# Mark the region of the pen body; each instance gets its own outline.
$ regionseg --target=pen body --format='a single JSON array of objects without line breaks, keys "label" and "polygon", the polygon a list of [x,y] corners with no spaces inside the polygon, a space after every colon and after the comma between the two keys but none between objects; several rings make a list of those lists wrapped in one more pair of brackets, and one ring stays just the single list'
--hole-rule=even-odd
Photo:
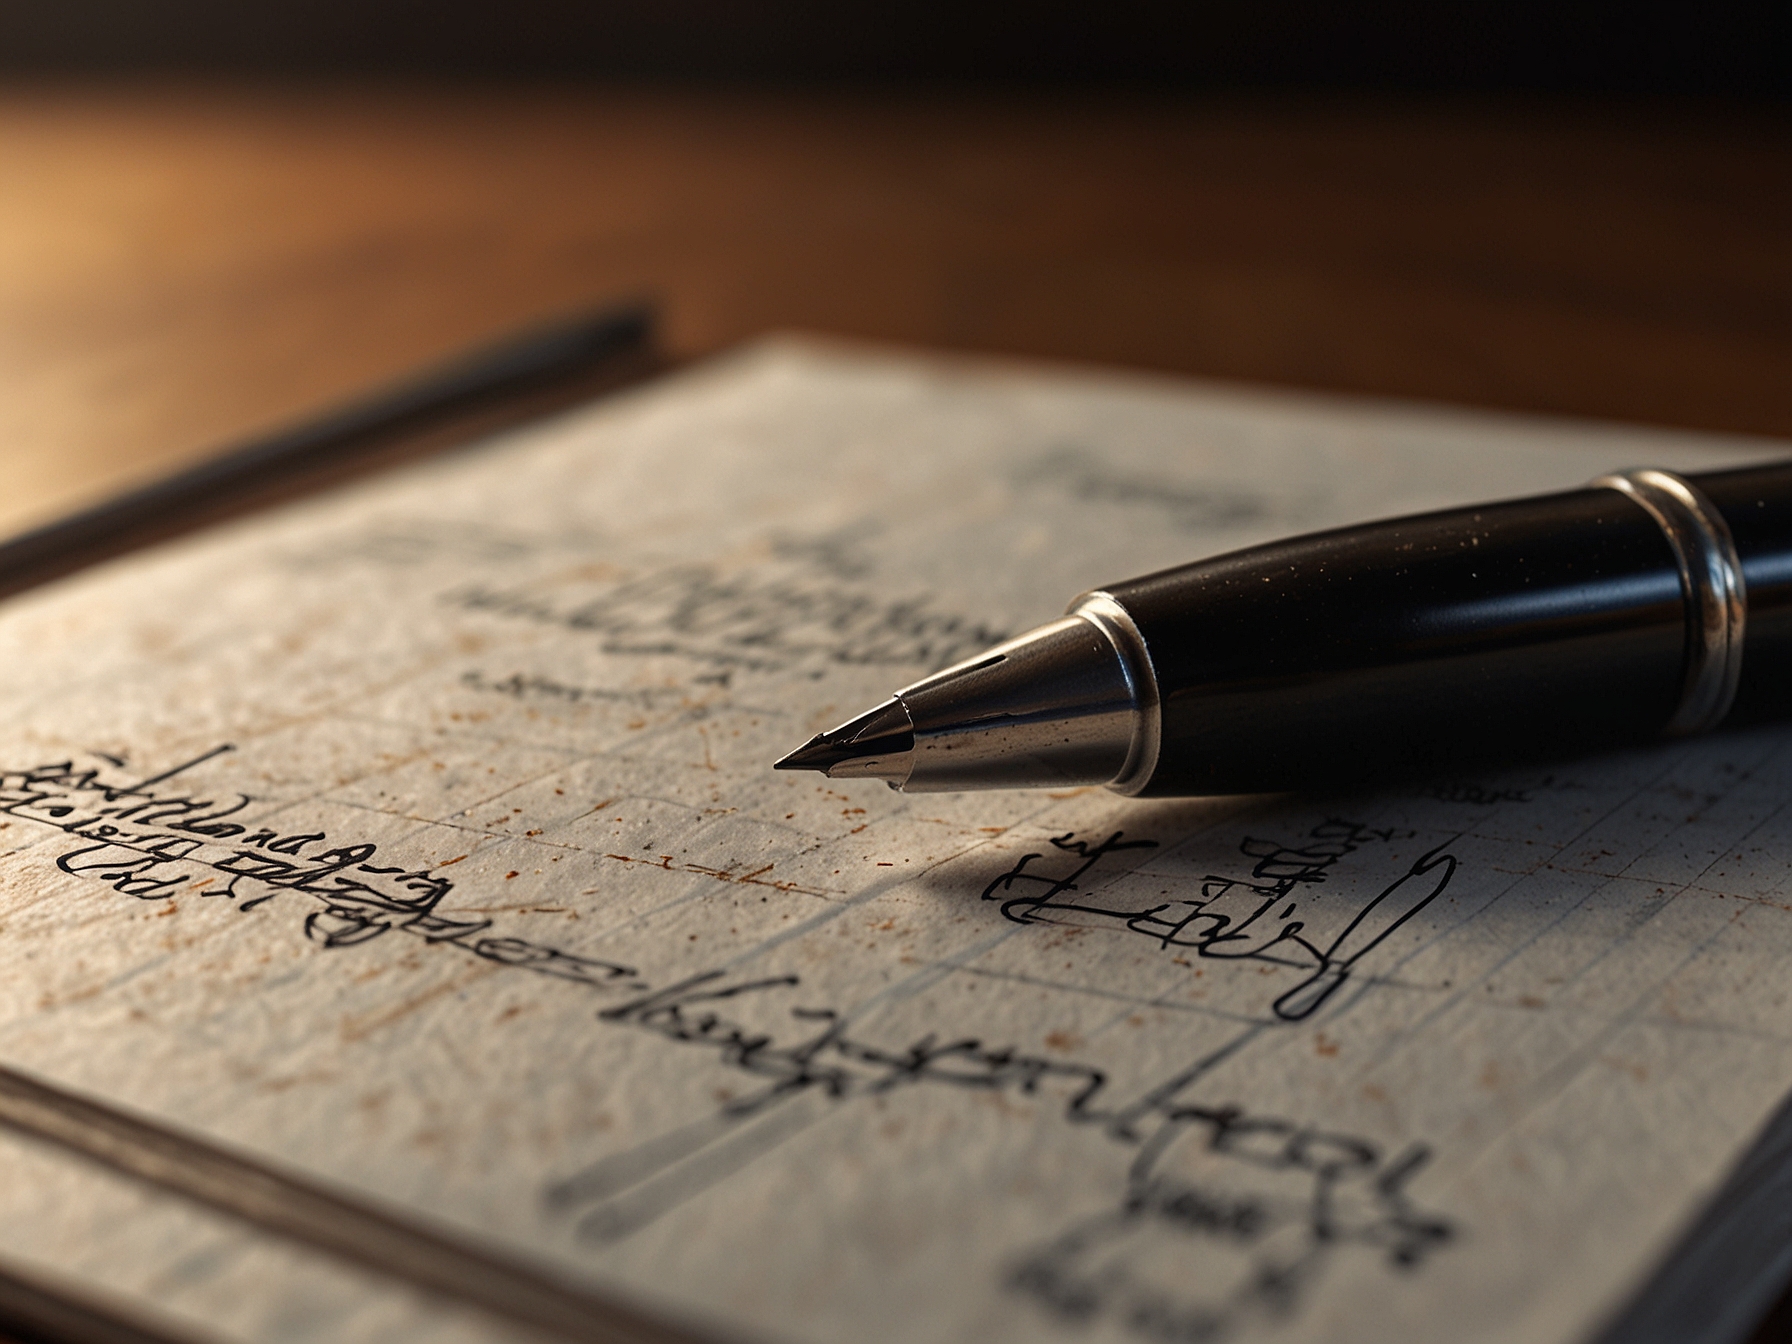
[{"label": "pen body", "polygon": [[1740,681],[1733,710],[1725,722],[1736,726],[1792,716],[1792,464],[1781,463],[1687,477],[1719,509],[1735,543],[1745,582],[1747,627]]},{"label": "pen body", "polygon": [[[1157,766],[1140,792],[1161,795],[1265,791],[1577,753],[1640,743],[1660,736],[1682,699],[1692,640],[1676,553],[1655,517],[1616,489],[1592,489],[1384,521],[1256,547],[1105,588],[1130,616],[1149,651],[1162,715]],[[1747,588],[1748,623],[1733,721],[1776,716],[1792,707],[1786,684],[1792,656],[1792,469],[1781,465],[1690,478],[1730,523]]]},{"label": "pen body", "polygon": [[778,762],[843,778],[877,778],[908,791],[1101,784],[1129,795],[1181,795],[1279,791],[1437,774],[1635,745],[1663,737],[1792,714],[1792,463],[1684,477],[1649,469],[1609,475],[1578,491],[1373,522],[1233,552],[1084,594],[1066,616],[917,682]]}]

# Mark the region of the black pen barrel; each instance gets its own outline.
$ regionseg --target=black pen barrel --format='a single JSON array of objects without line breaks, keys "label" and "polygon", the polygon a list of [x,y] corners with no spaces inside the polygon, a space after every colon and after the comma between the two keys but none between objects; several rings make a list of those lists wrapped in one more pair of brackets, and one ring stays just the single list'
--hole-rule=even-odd
[{"label": "black pen barrel", "polygon": [[1366,523],[1236,551],[1083,594],[1064,617],[901,689],[886,703],[816,738],[777,764],[847,778],[878,778],[907,791],[1101,784],[1126,795],[1171,796],[1282,791],[1435,775],[1621,748],[1733,724],[1792,716],[1792,462],[1683,477],[1650,468],[1612,474],[1569,492]]},{"label": "black pen barrel", "polygon": [[[1656,517],[1617,489],[1601,487],[1372,523],[1259,546],[1105,588],[1129,613],[1151,656],[1162,719],[1157,767],[1141,793],[1166,795],[1269,791],[1336,781],[1423,775],[1463,766],[1552,757],[1637,744],[1659,737],[1683,701],[1694,640],[1677,552]],[[1792,701],[1785,684],[1792,656],[1792,467],[1776,466],[1690,477],[1730,525],[1747,587],[1748,623],[1732,720],[1784,714]]]},{"label": "black pen barrel", "polygon": [[1744,580],[1746,595],[1746,633],[1739,685],[1727,725],[1755,723],[1792,715],[1792,463],[1774,463],[1686,477],[1721,513],[1733,539]]}]

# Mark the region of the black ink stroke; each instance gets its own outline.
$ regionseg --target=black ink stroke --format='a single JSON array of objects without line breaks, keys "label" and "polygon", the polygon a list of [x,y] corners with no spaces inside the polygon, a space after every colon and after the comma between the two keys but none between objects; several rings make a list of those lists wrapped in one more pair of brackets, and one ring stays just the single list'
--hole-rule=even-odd
[{"label": "black ink stroke", "polygon": [[1366,844],[1409,837],[1413,834],[1333,817],[1315,827],[1295,846],[1247,837],[1239,848],[1255,862],[1247,879],[1210,875],[1201,880],[1201,896],[1141,906],[1107,906],[1076,899],[1086,876],[1106,855],[1155,843],[1124,840],[1120,831],[1099,842],[1080,840],[1073,833],[1050,838],[1053,848],[1079,861],[1057,874],[1034,871],[1044,852],[1028,852],[983,889],[983,900],[1001,899],[1003,916],[1019,923],[1085,921],[1141,936],[1164,948],[1186,949],[1205,959],[1253,961],[1307,970],[1307,977],[1274,1000],[1274,1016],[1290,1022],[1309,1018],[1349,979],[1357,963],[1444,891],[1458,867],[1445,842],[1422,855],[1358,911],[1341,932],[1322,941],[1309,932],[1310,920],[1298,918],[1310,892],[1340,860]]},{"label": "black ink stroke", "polygon": [[[1076,1220],[1064,1231],[1014,1262],[1007,1283],[1064,1325],[1085,1327],[1104,1319],[1147,1341],[1217,1341],[1291,1316],[1332,1259],[1351,1246],[1379,1252],[1395,1270],[1410,1271],[1455,1235],[1449,1222],[1417,1210],[1405,1187],[1430,1157],[1422,1144],[1388,1155],[1360,1139],[1225,1107],[1185,1106],[1170,1110],[1136,1156],[1117,1207]],[[1180,1149],[1193,1154],[1194,1176],[1177,1171],[1169,1160]],[[1205,1273],[1191,1275],[1186,1257],[1200,1254]]]},{"label": "black ink stroke", "polygon": [[1007,632],[965,616],[935,611],[924,597],[889,599],[868,586],[847,584],[817,572],[728,573],[710,564],[685,564],[626,580],[591,598],[568,598],[527,588],[495,588],[475,582],[447,592],[441,601],[460,609],[561,627],[597,637],[606,653],[628,656],[675,656],[722,668],[765,672],[811,663],[873,664],[937,669],[1005,640]]},{"label": "black ink stroke", "polygon": [[631,966],[571,954],[511,937],[484,937],[491,920],[454,920],[435,913],[454,883],[428,871],[375,862],[379,847],[373,842],[336,843],[323,831],[289,834],[232,820],[252,802],[242,794],[227,802],[154,789],[227,748],[220,748],[152,779],[128,784],[106,782],[99,769],[79,767],[71,760],[0,773],[0,813],[53,828],[81,842],[59,854],[56,867],[73,876],[105,883],[121,894],[148,901],[164,900],[184,891],[225,900],[247,913],[283,895],[305,900],[304,933],[328,949],[356,946],[395,930],[435,943],[452,943],[478,957],[559,979],[607,987],[639,987]]},{"label": "black ink stroke", "polygon": [[1131,473],[1106,455],[1074,444],[1064,444],[1028,461],[1011,474],[1018,488],[1053,491],[1083,505],[1104,503],[1159,512],[1180,530],[1199,533],[1257,524],[1276,517],[1299,517],[1299,511],[1290,512],[1289,503],[1247,488],[1190,484],[1163,475]]},{"label": "black ink stroke", "polygon": [[[1007,1284],[1063,1323],[1107,1320],[1142,1339],[1222,1340],[1259,1315],[1292,1312],[1329,1262],[1349,1247],[1369,1247],[1409,1270],[1452,1236],[1448,1221],[1416,1210],[1405,1188],[1428,1154],[1421,1145],[1390,1156],[1369,1141],[1241,1106],[1193,1102],[1188,1094],[1270,1026],[1227,1024],[1225,1039],[1190,1041],[1195,1059],[1133,1095],[1120,1095],[1101,1062],[1044,1055],[969,1034],[880,1039],[839,1008],[804,1001],[801,977],[705,971],[656,986],[630,966],[493,933],[491,920],[454,920],[437,913],[454,884],[437,873],[379,861],[379,846],[318,831],[284,832],[238,820],[252,800],[240,794],[223,801],[179,791],[170,781],[230,748],[222,747],[150,779],[125,784],[71,760],[0,773],[0,813],[53,829],[73,841],[55,860],[62,871],[148,902],[186,891],[225,899],[243,913],[300,900],[306,937],[335,954],[396,931],[503,965],[627,998],[596,1011],[596,1021],[706,1054],[748,1086],[694,1120],[555,1182],[543,1193],[548,1212],[572,1216],[583,1240],[609,1241],[632,1234],[842,1105],[924,1087],[1048,1102],[1067,1123],[1093,1131],[1134,1154],[1118,1206],[1074,1220],[1066,1230],[1015,1260]],[[1303,983],[1307,999],[1279,998],[1276,1021],[1309,1016],[1363,956],[1444,889],[1457,861],[1438,846],[1419,858],[1323,947],[1300,936],[1301,924],[1283,917],[1275,937],[1229,945],[1224,924],[1174,912],[1172,905],[1211,905],[1210,883],[1247,891],[1255,902],[1284,902],[1318,884],[1345,854],[1405,834],[1332,819],[1292,847],[1247,838],[1241,850],[1255,860],[1250,879],[1207,878],[1202,899],[1119,913],[1069,899],[1096,866],[1119,852],[1157,847],[1150,839],[1055,837],[1053,851],[1076,861],[1059,877],[1032,871],[1044,854],[1028,854],[984,890],[986,899],[1008,893],[1002,913],[1021,924],[1089,913],[1169,947],[1193,947],[1204,955],[1284,960],[1295,945],[1320,968]],[[1186,1267],[1166,1281],[1153,1280],[1146,1264],[1164,1248],[1197,1244],[1242,1255],[1236,1282],[1216,1283]],[[1183,1171],[1191,1152],[1215,1170]]]},{"label": "black ink stroke", "polygon": [[[1449,1220],[1418,1210],[1405,1187],[1430,1156],[1424,1144],[1389,1154],[1367,1139],[1238,1106],[1192,1103],[1186,1095],[1266,1028],[1248,1026],[1137,1095],[1116,1095],[1110,1076],[1097,1064],[1043,1056],[969,1037],[922,1036],[898,1048],[864,1037],[838,1011],[789,1006],[790,1034],[751,1025],[745,1006],[799,990],[798,976],[732,978],[712,970],[600,1012],[600,1018],[704,1051],[758,1085],[703,1118],[600,1161],[550,1186],[544,1197],[553,1211],[576,1215],[581,1238],[604,1243],[630,1235],[842,1104],[907,1088],[934,1086],[1054,1101],[1062,1118],[1135,1152],[1117,1208],[1073,1220],[1068,1229],[1012,1261],[1007,1285],[1065,1324],[1083,1325],[1101,1317],[1144,1339],[1223,1339],[1246,1327],[1255,1316],[1291,1313],[1336,1257],[1355,1247],[1382,1254],[1396,1270],[1412,1270],[1455,1235]],[[1169,1241],[1180,1268],[1159,1283],[1142,1268],[1159,1259]],[[1214,1244],[1231,1247],[1234,1272],[1217,1280],[1208,1268]],[[1168,1159],[1194,1149],[1214,1170],[1190,1176]],[[1201,1269],[1179,1260],[1201,1251]]]}]

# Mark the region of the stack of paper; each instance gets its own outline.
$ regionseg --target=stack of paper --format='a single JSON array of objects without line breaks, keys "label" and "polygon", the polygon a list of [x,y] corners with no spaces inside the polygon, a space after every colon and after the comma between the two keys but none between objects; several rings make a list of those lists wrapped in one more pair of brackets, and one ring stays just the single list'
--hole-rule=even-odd
[{"label": "stack of paper", "polygon": [[[124,560],[8,604],[0,628],[0,1265],[185,1335],[279,1341],[657,1337],[810,1341],[1551,1341],[1736,1338],[1788,1269],[1775,1109],[1792,1085],[1792,734],[1778,728],[1505,774],[1464,773],[1371,795],[1139,803],[1096,790],[904,797],[880,785],[771,772],[772,759],[907,682],[1058,612],[1083,589],[1302,529],[1574,484],[1628,465],[1704,468],[1762,455],[1769,445],[774,342],[437,462]],[[1758,1138],[1755,1166],[1712,1205]]]}]

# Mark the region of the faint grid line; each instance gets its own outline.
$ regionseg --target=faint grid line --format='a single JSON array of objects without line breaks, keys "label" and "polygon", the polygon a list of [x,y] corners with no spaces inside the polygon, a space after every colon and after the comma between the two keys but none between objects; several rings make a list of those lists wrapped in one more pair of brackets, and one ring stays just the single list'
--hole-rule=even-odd
[{"label": "faint grid line", "polygon": [[1034,986],[1055,989],[1080,996],[1123,1003],[1130,1006],[1114,1017],[1113,1022],[1123,1021],[1138,1009],[1159,1009],[1237,1023],[1256,1023],[1262,1020],[1253,1014],[1238,1013],[1202,1004],[1167,1001],[1164,993],[1153,996],[1135,996],[1085,985],[1079,986],[1046,977],[1032,976],[1017,972],[975,967],[961,967],[962,973]]},{"label": "faint grid line", "polygon": [[[1595,1055],[1619,1032],[1643,1019],[1641,1007],[1660,992],[1661,987],[1707,953],[1710,947],[1729,930],[1730,921],[1724,921],[1680,957],[1667,971],[1652,978],[1618,1008],[1605,1014],[1593,1034],[1566,1052],[1525,1089],[1519,1111],[1507,1123],[1473,1146],[1466,1158],[1461,1147],[1452,1151],[1452,1163],[1465,1171],[1498,1140],[1571,1085]],[[1692,883],[1683,884],[1605,948],[1569,982],[1577,983],[1592,967],[1601,964],[1685,895]],[[1742,833],[1739,842],[1748,838],[1787,808],[1784,802]],[[1619,875],[1605,875],[1607,879],[1573,907],[1577,910],[1612,883],[1626,879]],[[1662,777],[1658,775],[1636,790],[1627,802],[1656,787]],[[1749,775],[1742,775],[1720,798],[1746,783]],[[1724,858],[1721,854],[1699,871],[1701,877]],[[1759,762],[1757,770],[1781,751],[1778,747]],[[1372,1064],[1380,1064],[1390,1051],[1379,1052]],[[1507,956],[1497,965],[1502,968],[1513,958]]]}]

